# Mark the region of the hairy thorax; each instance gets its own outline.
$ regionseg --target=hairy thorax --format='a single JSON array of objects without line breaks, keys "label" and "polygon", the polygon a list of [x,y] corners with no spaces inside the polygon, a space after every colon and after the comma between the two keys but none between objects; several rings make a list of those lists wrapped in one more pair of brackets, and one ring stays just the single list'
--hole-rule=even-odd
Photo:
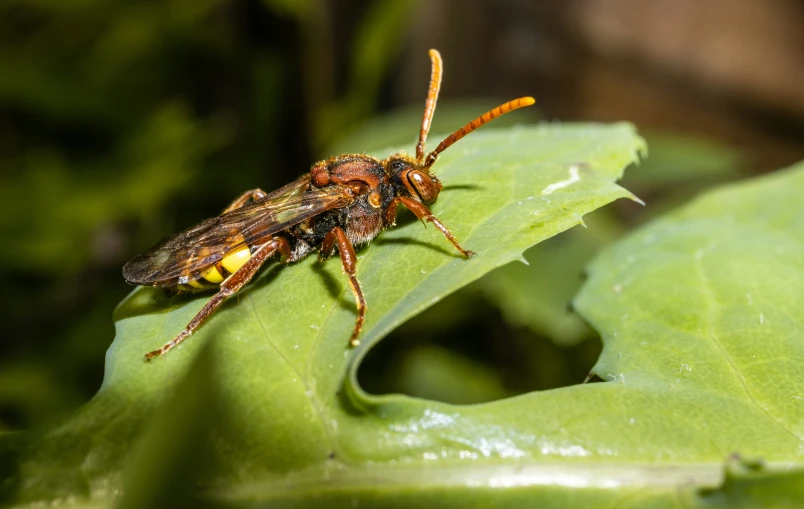
[{"label": "hairy thorax", "polygon": [[363,196],[352,207],[348,215],[344,230],[347,236],[352,243],[356,245],[364,244],[370,241],[382,231],[383,227],[382,216],[376,208],[372,207],[367,197]]}]

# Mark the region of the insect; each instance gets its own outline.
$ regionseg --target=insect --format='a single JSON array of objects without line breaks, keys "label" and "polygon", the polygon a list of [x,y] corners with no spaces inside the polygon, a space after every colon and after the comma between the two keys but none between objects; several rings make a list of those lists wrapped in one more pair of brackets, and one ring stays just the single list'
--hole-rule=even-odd
[{"label": "insect", "polygon": [[123,276],[129,284],[161,287],[170,291],[197,292],[218,289],[215,294],[178,335],[159,349],[145,354],[146,361],[160,356],[187,339],[219,308],[226,298],[234,294],[247,284],[266,261],[276,255],[286,264],[299,261],[318,248],[320,261],[324,261],[338,249],[343,269],[357,303],[357,319],[349,341],[352,346],[358,346],[367,306],[356,272],[356,256],[354,246],[368,243],[384,229],[394,225],[399,205],[406,206],[420,221],[432,223],[461,254],[467,258],[475,254],[463,248],[443,223],[427,207],[435,202],[443,186],[431,170],[440,154],[460,139],[491,120],[516,109],[534,104],[534,98],[524,97],[507,102],[476,118],[446,138],[431,152],[425,155],[425,144],[438,98],[442,73],[442,60],[438,50],[430,50],[431,76],[415,157],[400,153],[383,160],[362,154],[345,154],[315,163],[309,173],[271,193],[256,189],[245,192],[231,203],[220,216],[208,219],[180,233],[168,236],[151,249],[129,261],[123,268]]}]

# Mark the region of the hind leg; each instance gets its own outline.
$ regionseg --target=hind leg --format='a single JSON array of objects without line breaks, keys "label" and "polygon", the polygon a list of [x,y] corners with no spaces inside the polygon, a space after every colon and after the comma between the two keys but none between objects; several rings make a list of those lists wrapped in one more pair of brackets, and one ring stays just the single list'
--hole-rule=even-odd
[{"label": "hind leg", "polygon": [[220,285],[220,289],[207,303],[175,338],[157,350],[151,351],[144,356],[149,361],[154,358],[162,355],[185,340],[199,328],[205,320],[211,316],[222,304],[226,298],[234,294],[250,281],[259,269],[275,252],[279,252],[283,261],[287,260],[291,254],[289,245],[286,239],[280,237],[272,239],[259,247],[246,263]]}]

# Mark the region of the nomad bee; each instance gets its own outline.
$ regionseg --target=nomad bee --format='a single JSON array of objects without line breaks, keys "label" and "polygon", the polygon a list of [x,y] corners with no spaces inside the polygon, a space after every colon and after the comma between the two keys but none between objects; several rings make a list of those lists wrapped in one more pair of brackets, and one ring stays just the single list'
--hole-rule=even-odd
[{"label": "nomad bee", "polygon": [[432,63],[431,78],[414,159],[406,154],[396,154],[384,160],[361,154],[340,155],[314,164],[310,172],[297,180],[271,193],[256,189],[243,193],[220,216],[208,219],[185,231],[167,237],[151,249],[129,261],[123,268],[123,276],[129,284],[163,287],[168,290],[183,292],[218,291],[176,337],[159,349],[146,354],[146,360],[162,355],[189,337],[225,300],[245,286],[268,259],[277,253],[285,264],[301,260],[317,248],[322,262],[331,256],[337,247],[346,276],[357,303],[357,320],[349,342],[356,347],[366,312],[366,303],[356,275],[356,258],[354,246],[368,243],[384,229],[394,225],[398,207],[404,205],[420,220],[432,223],[463,256],[470,257],[473,253],[463,248],[447,228],[431,212],[428,206],[436,201],[443,185],[430,170],[441,153],[463,137],[490,121],[513,110],[534,104],[534,98],[524,97],[505,103],[475,119],[446,138],[429,154],[425,155],[425,142],[433,116],[441,83],[442,61],[439,52],[433,49],[429,53]]}]

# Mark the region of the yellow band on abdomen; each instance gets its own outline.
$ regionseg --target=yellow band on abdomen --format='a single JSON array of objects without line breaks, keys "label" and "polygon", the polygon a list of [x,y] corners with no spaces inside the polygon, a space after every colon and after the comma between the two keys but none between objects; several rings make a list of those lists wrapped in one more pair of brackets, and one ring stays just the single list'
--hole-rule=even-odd
[{"label": "yellow band on abdomen", "polygon": [[202,277],[211,283],[216,284],[220,284],[224,280],[223,276],[216,266],[213,265],[209,270],[202,275]]},{"label": "yellow band on abdomen", "polygon": [[246,244],[227,254],[220,262],[223,267],[229,272],[234,273],[242,267],[251,257],[251,253],[249,248]]}]

